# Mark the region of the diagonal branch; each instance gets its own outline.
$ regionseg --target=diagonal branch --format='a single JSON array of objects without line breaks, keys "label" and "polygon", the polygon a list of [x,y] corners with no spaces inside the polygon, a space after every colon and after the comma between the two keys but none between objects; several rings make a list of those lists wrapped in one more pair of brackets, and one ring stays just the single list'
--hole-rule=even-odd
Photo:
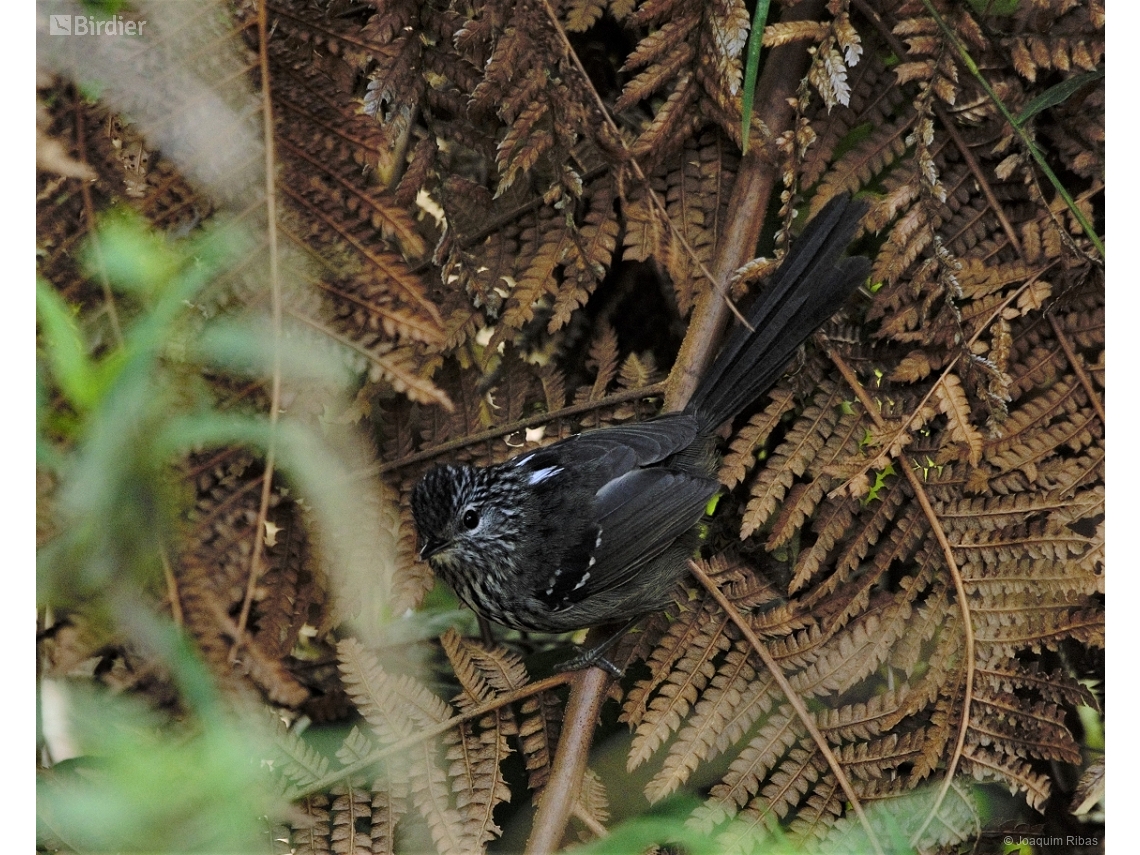
[{"label": "diagonal branch", "polygon": [[[718,251],[714,274],[707,269],[672,222],[664,206],[623,141],[617,127],[582,66],[548,0],[543,0],[544,9],[563,45],[567,56],[577,69],[613,139],[619,141],[634,172],[669,229],[713,287],[700,301],[668,382],[665,410],[680,410],[694,391],[699,377],[711,362],[729,311],[745,322],[734,305],[726,297],[726,285],[733,272],[751,257],[763,226],[764,214],[777,178],[776,165],[762,156],[763,146],[756,146],[743,159],[729,208],[734,214],[722,239],[717,241]],[[608,673],[593,667],[574,683],[567,710],[567,725],[560,740],[547,791],[539,805],[527,851],[528,855],[555,851],[560,842],[576,799],[599,709],[609,685]],[[795,44],[773,50],[757,88],[767,94],[759,108],[765,127],[787,127],[794,115],[788,101],[795,93],[808,65],[807,51]],[[805,0],[785,15],[785,21],[820,17],[825,0]]]},{"label": "diagonal branch", "polygon": [[1080,356],[1076,353],[1068,336],[1054,314],[1049,314],[1049,320],[1055,334],[1074,372],[1077,376],[1102,424],[1106,424],[1106,415],[1103,403],[1091,380]]},{"label": "diagonal branch", "polygon": [[[765,216],[779,176],[779,167],[769,155],[767,145],[756,145],[743,155],[728,207],[732,216],[716,243],[717,253],[714,265],[713,281],[719,291],[723,289],[735,271],[752,258],[764,226]],[[695,391],[698,382],[715,355],[721,332],[728,320],[728,310],[718,294],[706,292],[698,302],[669,380],[666,409],[681,409]],[[791,127],[794,120],[794,108],[791,103],[808,68],[808,52],[799,44],[789,44],[772,49],[756,88],[763,95],[757,107],[761,127],[769,129],[769,143],[772,133],[770,129]],[[784,13],[780,23],[818,19],[824,11],[825,0],[805,0]]]},{"label": "diagonal branch", "polygon": [[623,403],[659,396],[664,390],[664,382],[623,391],[601,398],[567,406],[554,411],[541,413],[479,432],[464,435],[408,456],[362,470],[358,473],[361,477],[385,473],[410,466],[461,449],[476,445],[530,428],[577,416],[582,414],[607,409]]}]

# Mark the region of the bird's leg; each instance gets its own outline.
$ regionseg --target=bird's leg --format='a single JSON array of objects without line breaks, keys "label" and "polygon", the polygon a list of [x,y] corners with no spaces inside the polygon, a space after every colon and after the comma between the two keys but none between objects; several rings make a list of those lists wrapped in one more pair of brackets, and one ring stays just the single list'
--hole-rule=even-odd
[{"label": "bird's leg", "polygon": [[578,670],[590,667],[598,667],[610,673],[613,677],[618,678],[622,677],[622,671],[606,658],[605,654],[609,652],[618,641],[644,616],[638,615],[623,626],[603,642],[581,652],[572,658],[556,666],[555,671],[564,672]]}]

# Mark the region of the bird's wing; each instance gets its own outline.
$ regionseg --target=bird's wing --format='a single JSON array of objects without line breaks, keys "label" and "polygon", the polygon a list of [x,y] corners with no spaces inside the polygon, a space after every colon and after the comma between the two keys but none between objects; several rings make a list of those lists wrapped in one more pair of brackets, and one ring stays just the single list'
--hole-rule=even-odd
[{"label": "bird's wing", "polygon": [[664,467],[632,470],[608,483],[596,494],[594,523],[586,527],[580,541],[567,551],[557,574],[544,598],[553,606],[567,606],[622,585],[701,520],[709,499],[720,489],[717,479],[701,477]]},{"label": "bird's wing", "polygon": [[595,490],[637,468],[653,465],[691,445],[697,437],[697,420],[692,414],[674,412],[641,423],[611,426],[578,434],[551,445],[531,451],[513,460],[511,465],[525,471],[551,473],[554,468],[567,467],[594,484]]}]

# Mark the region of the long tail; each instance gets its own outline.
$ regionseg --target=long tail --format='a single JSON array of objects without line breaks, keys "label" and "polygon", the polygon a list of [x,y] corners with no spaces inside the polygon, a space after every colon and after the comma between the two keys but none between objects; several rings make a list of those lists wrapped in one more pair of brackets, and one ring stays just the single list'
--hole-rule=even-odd
[{"label": "long tail", "polygon": [[753,330],[737,323],[685,409],[698,417],[702,431],[714,430],[743,410],[776,382],[800,345],[842,306],[856,286],[866,279],[871,263],[862,256],[841,258],[869,206],[844,195],[831,200],[808,224],[746,317]]}]

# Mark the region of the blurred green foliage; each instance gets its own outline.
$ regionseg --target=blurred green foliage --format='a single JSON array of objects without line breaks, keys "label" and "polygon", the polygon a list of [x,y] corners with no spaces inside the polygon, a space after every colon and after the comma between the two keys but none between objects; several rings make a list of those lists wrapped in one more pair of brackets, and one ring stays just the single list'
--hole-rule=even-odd
[{"label": "blurred green foliage", "polygon": [[[264,414],[221,412],[202,375],[204,367],[264,377],[272,366],[276,339],[271,329],[248,321],[207,321],[194,301],[250,245],[232,225],[216,226],[191,239],[169,240],[127,213],[108,216],[83,256],[89,278],[106,278],[115,292],[117,309],[126,319],[121,343],[107,344],[84,328],[68,301],[47,281],[38,280],[37,464],[55,483],[47,502],[48,537],[37,553],[37,600],[54,614],[80,613],[96,633],[129,645],[165,670],[177,689],[177,703],[163,716],[140,698],[114,697],[79,680],[53,679],[41,682],[38,698],[39,748],[48,765],[36,777],[39,846],[79,851],[248,852],[266,847],[266,819],[279,808],[259,713],[241,714],[222,702],[212,678],[186,639],[158,609],[163,554],[176,549],[179,520],[192,498],[177,468],[189,450],[240,443],[264,451],[273,442],[288,479],[308,487],[323,520],[339,513],[328,493],[344,468],[311,428],[283,421],[274,432]],[[346,378],[318,356],[297,347],[285,367],[343,386]]]},{"label": "blurred green foliage", "polygon": [[52,681],[41,694],[39,707],[51,706],[50,717],[77,755],[40,772],[37,778],[37,834],[41,847],[87,851],[247,853],[266,850],[266,818],[285,809],[264,758],[269,756],[269,738],[252,715],[243,717],[223,712],[204,668],[190,649],[165,627],[167,662],[180,680],[184,698],[193,703],[193,714],[177,722],[165,719],[134,698],[112,696],[83,685]]}]

